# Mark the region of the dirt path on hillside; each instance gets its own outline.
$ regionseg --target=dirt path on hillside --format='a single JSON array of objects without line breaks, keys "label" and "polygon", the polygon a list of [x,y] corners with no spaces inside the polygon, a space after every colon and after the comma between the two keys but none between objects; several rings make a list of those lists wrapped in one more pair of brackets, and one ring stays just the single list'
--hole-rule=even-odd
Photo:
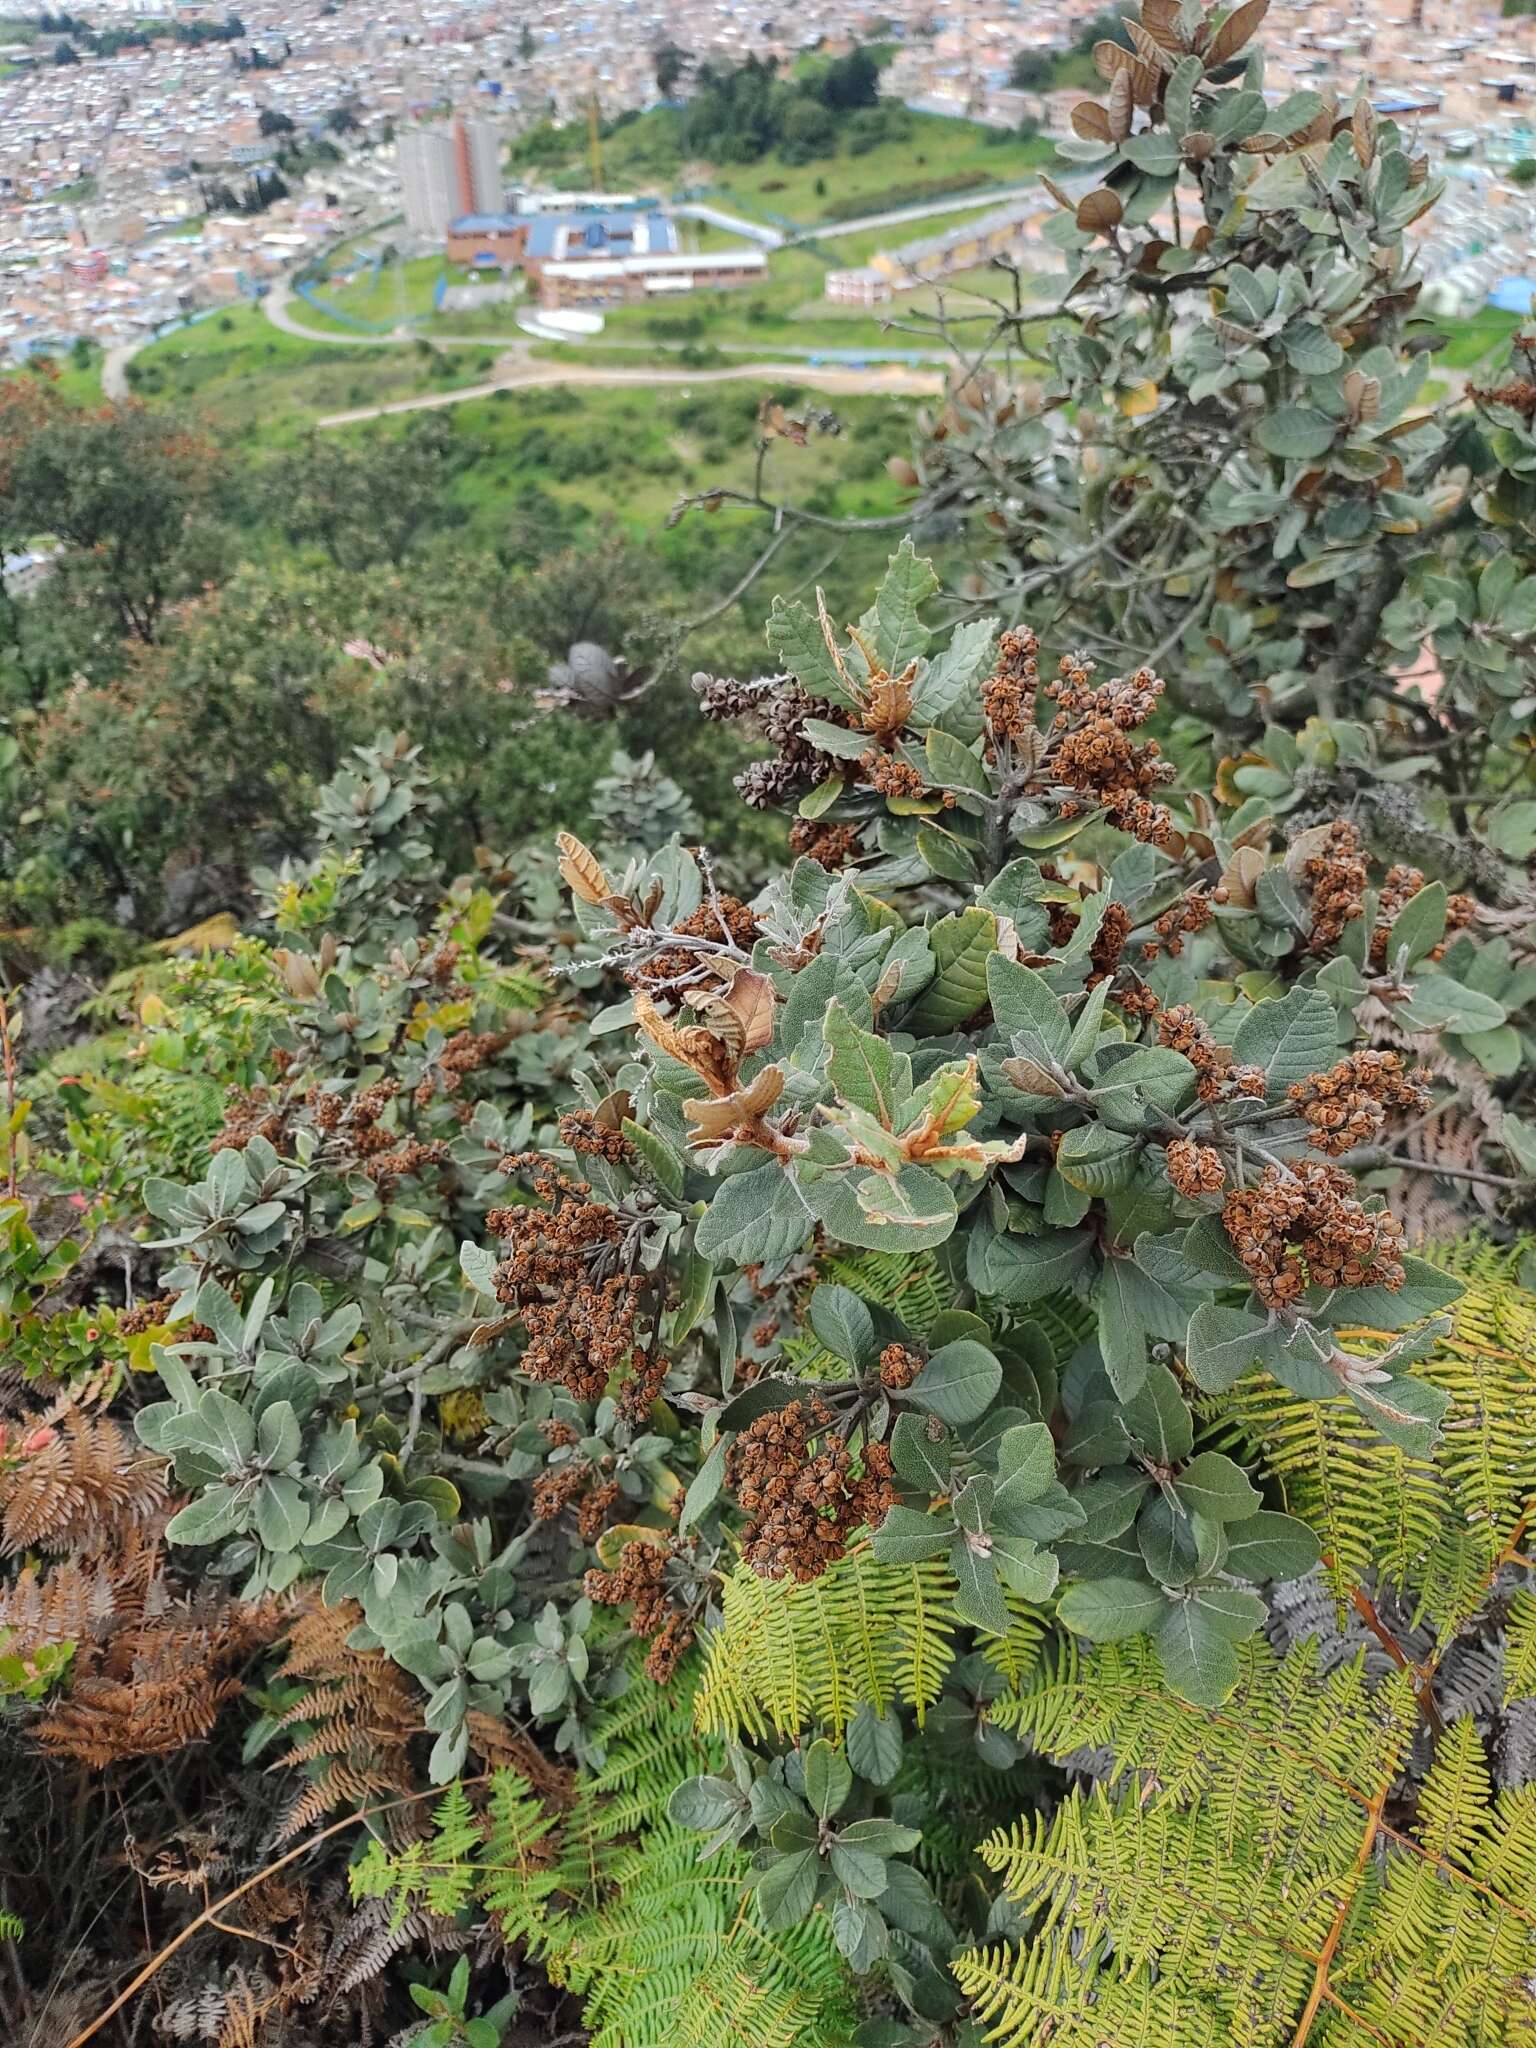
[{"label": "dirt path on hillside", "polygon": [[634,369],[545,361],[516,356],[493,378],[481,383],[353,409],[321,417],[315,422],[319,428],[336,428],[388,416],[437,409],[488,397],[499,391],[570,385],[622,387],[690,386],[744,380],[766,383],[790,383],[839,395],[939,395],[943,389],[942,374],[890,365],[861,371],[850,367],[812,366],[802,361],[767,361],[699,370],[658,366]]}]

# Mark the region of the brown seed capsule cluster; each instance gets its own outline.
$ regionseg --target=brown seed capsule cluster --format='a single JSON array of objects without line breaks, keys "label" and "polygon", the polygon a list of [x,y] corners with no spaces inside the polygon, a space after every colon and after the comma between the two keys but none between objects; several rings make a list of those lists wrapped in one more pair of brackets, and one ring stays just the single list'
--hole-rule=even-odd
[{"label": "brown seed capsule cluster", "polygon": [[1287,1095],[1311,1129],[1309,1143],[1317,1150],[1337,1157],[1378,1134],[1393,1110],[1420,1111],[1428,1106],[1427,1069],[1409,1069],[1396,1051],[1360,1050],[1342,1059],[1331,1069],[1291,1085]]},{"label": "brown seed capsule cluster", "polygon": [[641,1421],[661,1393],[671,1364],[670,1358],[661,1351],[657,1344],[644,1352],[636,1351],[631,1361],[618,1396],[621,1413],[631,1422]]},{"label": "brown seed capsule cluster", "polygon": [[1497,387],[1468,386],[1468,395],[1475,401],[1483,403],[1496,403],[1517,412],[1529,423],[1536,420],[1536,383],[1528,379],[1519,378]]},{"label": "brown seed capsule cluster", "polygon": [[597,1400],[611,1377],[631,1360],[639,1346],[637,1323],[647,1280],[621,1267],[624,1222],[614,1211],[591,1199],[587,1184],[571,1180],[538,1154],[524,1154],[504,1162],[508,1170],[526,1169],[540,1205],[492,1210],[486,1226],[510,1245],[494,1276],[495,1295],[514,1311],[528,1338],[520,1366],[534,1379],[564,1384],[578,1399]]},{"label": "brown seed capsule cluster", "polygon": [[1348,820],[1336,820],[1330,825],[1326,846],[1302,862],[1301,879],[1310,892],[1311,926],[1307,948],[1316,953],[1328,951],[1336,944],[1346,925],[1362,915],[1368,868],[1357,828]]},{"label": "brown seed capsule cluster", "polygon": [[577,1514],[578,1531],[584,1542],[595,1543],[610,1519],[612,1512],[621,1500],[621,1489],[617,1479],[608,1479],[591,1486],[580,1502]]},{"label": "brown seed capsule cluster", "polygon": [[1188,1137],[1171,1142],[1166,1149],[1166,1163],[1169,1180],[1178,1192],[1190,1198],[1219,1191],[1225,1183],[1225,1172],[1220,1155],[1215,1148],[1201,1145]]},{"label": "brown seed capsule cluster", "polygon": [[880,1377],[883,1386],[892,1391],[903,1391],[910,1387],[922,1369],[924,1361],[910,1350],[897,1343],[892,1343],[883,1350],[880,1357]]},{"label": "brown seed capsule cluster", "polygon": [[533,1513],[538,1520],[556,1520],[567,1508],[575,1508],[578,1533],[586,1543],[595,1543],[621,1500],[619,1480],[605,1476],[612,1464],[611,1457],[594,1462],[583,1457],[547,1467],[534,1481],[531,1489]]},{"label": "brown seed capsule cluster", "polygon": [[785,675],[758,678],[746,683],[699,673],[691,681],[706,720],[750,719],[777,751],[774,759],[753,763],[734,780],[738,792],[750,807],[762,809],[788,806],[840,767],[834,758],[819,751],[804,735],[804,722],[810,718],[849,728],[853,718],[844,707],[810,697],[793,677]]},{"label": "brown seed capsule cluster", "polygon": [[533,1512],[537,1519],[548,1521],[557,1519],[562,1512],[582,1499],[591,1483],[592,1467],[585,1461],[574,1461],[544,1470],[534,1481],[531,1489]]},{"label": "brown seed capsule cluster", "polygon": [[1126,942],[1132,927],[1131,914],[1124,904],[1113,901],[1106,905],[1099,928],[1090,946],[1091,971],[1085,979],[1085,987],[1090,990],[1100,982],[1112,978],[1118,970]]},{"label": "brown seed capsule cluster", "polygon": [[445,987],[452,982],[463,948],[458,942],[449,940],[441,943],[425,965],[425,972],[433,982]]},{"label": "brown seed capsule cluster", "polygon": [[475,1032],[464,1029],[451,1036],[432,1064],[432,1073],[419,1083],[414,1095],[418,1106],[423,1106],[433,1098],[435,1081],[446,1095],[456,1095],[462,1087],[465,1076],[489,1064],[510,1041],[513,1034],[507,1031]]},{"label": "brown seed capsule cluster", "polygon": [[227,1149],[244,1150],[254,1137],[261,1137],[276,1146],[282,1146],[287,1136],[289,1109],[278,1102],[271,1090],[259,1084],[248,1089],[239,1087],[232,1088],[225,1101],[222,1127],[210,1142],[210,1151],[217,1152]]},{"label": "brown seed capsule cluster", "polygon": [[430,1169],[447,1165],[450,1156],[447,1144],[440,1140],[427,1142],[408,1140],[390,1150],[377,1153],[367,1161],[364,1171],[384,1195],[389,1194],[400,1179],[417,1176]]},{"label": "brown seed capsule cluster", "polygon": [[[1148,843],[1161,844],[1172,832],[1172,819],[1167,807],[1152,800],[1151,792],[1170,781],[1174,773],[1155,739],[1136,744],[1130,737],[1151,715],[1166,685],[1148,668],[1095,685],[1092,664],[1080,656],[1063,658],[1060,677],[1045,689],[1058,708],[1052,723],[1053,740],[1047,771],[1052,781],[1080,793],[1089,803],[1106,811],[1111,824]],[[1071,815],[1073,806],[1063,805],[1063,815]]]},{"label": "brown seed capsule cluster", "polygon": [[558,1127],[561,1142],[579,1156],[594,1157],[615,1165],[627,1164],[634,1156],[633,1146],[620,1129],[608,1127],[600,1123],[593,1111],[570,1111],[560,1117]]},{"label": "brown seed capsule cluster", "polygon": [[165,1294],[144,1301],[122,1311],[116,1319],[116,1331],[119,1336],[136,1336],[163,1322],[175,1304],[177,1297],[171,1294]]},{"label": "brown seed capsule cluster", "polygon": [[861,1526],[877,1527],[900,1498],[888,1450],[879,1442],[864,1445],[861,1470],[847,1441],[835,1432],[833,1415],[819,1396],[814,1396],[760,1417],[739,1434],[729,1452],[727,1472],[737,1500],[752,1519],[743,1533],[743,1555],[759,1576],[809,1582],[845,1554],[850,1536]]},{"label": "brown seed capsule cluster", "polygon": [[[675,935],[731,944],[749,953],[760,929],[749,906],[733,895],[721,894],[705,902],[670,928]],[[660,991],[679,978],[695,972],[701,964],[701,954],[684,946],[665,947],[626,971],[625,978],[631,987],[648,992]]]},{"label": "brown seed capsule cluster", "polygon": [[1177,902],[1159,916],[1155,923],[1156,939],[1143,943],[1141,956],[1149,962],[1162,954],[1177,958],[1183,953],[1185,936],[1197,934],[1213,920],[1215,906],[1226,901],[1228,892],[1223,888],[1209,890],[1204,884],[1196,884]]},{"label": "brown seed capsule cluster", "polygon": [[638,1537],[623,1546],[617,1567],[611,1572],[593,1566],[585,1575],[582,1587],[589,1598],[600,1605],[632,1607],[631,1625],[637,1635],[653,1643],[644,1665],[647,1676],[660,1685],[668,1681],[695,1638],[695,1623],[671,1602],[667,1584],[667,1567],[674,1550]]},{"label": "brown seed capsule cluster", "polygon": [[[1427,884],[1421,869],[1405,864],[1394,864],[1389,868],[1381,886],[1368,955],[1370,966],[1379,971],[1386,969],[1391,926],[1397,915]],[[1453,893],[1446,899],[1446,937],[1423,957],[1425,962],[1434,963],[1443,958],[1450,935],[1470,924],[1477,910],[1473,899],[1462,893]]]},{"label": "brown seed capsule cluster", "polygon": [[1273,1308],[1296,1302],[1309,1282],[1327,1288],[1379,1285],[1396,1292],[1405,1280],[1402,1228],[1387,1211],[1368,1213],[1358,1200],[1353,1180],[1345,1171],[1322,1160],[1302,1160],[1294,1165],[1268,1165],[1255,1187],[1229,1191],[1221,1211],[1226,1232],[1261,1301]]},{"label": "brown seed capsule cluster", "polygon": [[859,851],[859,836],[857,828],[849,824],[830,823],[798,818],[791,827],[789,838],[790,851],[797,856],[808,858],[831,872],[838,872],[853,861]]},{"label": "brown seed capsule cluster", "polygon": [[1038,660],[1040,643],[1037,636],[1027,628],[1005,632],[1000,638],[994,672],[982,688],[982,705],[989,739],[988,757],[995,758],[999,743],[1015,742],[1035,732],[1040,678]]},{"label": "brown seed capsule cluster", "polygon": [[897,755],[875,748],[861,756],[858,764],[867,782],[878,794],[888,797],[909,798],[921,795],[926,786],[923,776],[915,766]]},{"label": "brown seed capsule cluster", "polygon": [[398,1131],[385,1127],[382,1120],[399,1092],[398,1084],[391,1078],[382,1078],[349,1095],[340,1090],[313,1084],[304,1095],[304,1104],[318,1129],[348,1148],[359,1161],[375,1159],[403,1142]]},{"label": "brown seed capsule cluster", "polygon": [[1230,1049],[1218,1043],[1209,1028],[1189,1005],[1178,1005],[1161,1012],[1158,1018],[1159,1043],[1187,1057],[1198,1073],[1196,1091],[1200,1100],[1210,1103],[1240,1095],[1263,1100],[1266,1093],[1266,1077],[1262,1068],[1234,1063]]}]

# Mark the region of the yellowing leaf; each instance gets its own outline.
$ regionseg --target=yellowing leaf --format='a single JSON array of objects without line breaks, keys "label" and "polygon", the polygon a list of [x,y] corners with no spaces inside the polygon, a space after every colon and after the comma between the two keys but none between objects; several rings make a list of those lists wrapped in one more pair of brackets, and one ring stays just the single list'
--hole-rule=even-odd
[{"label": "yellowing leaf", "polygon": [[231,913],[221,912],[179,933],[153,943],[154,950],[164,953],[195,953],[230,949],[239,937],[239,926]]}]

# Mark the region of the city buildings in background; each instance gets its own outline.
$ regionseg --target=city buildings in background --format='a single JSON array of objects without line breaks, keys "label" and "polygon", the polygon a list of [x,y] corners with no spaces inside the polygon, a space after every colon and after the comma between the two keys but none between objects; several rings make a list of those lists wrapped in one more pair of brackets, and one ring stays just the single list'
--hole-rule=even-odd
[{"label": "city buildings in background", "polygon": [[[881,90],[915,109],[1013,128],[1023,119],[1064,135],[1081,90],[1052,77],[1055,55],[1078,44],[1104,0],[806,0],[772,11],[743,0],[676,0],[663,11],[632,0],[537,0],[503,11],[482,0],[250,0],[226,23],[223,0],[159,8],[150,0],[81,0],[92,33],[42,31],[21,0],[0,51],[0,360],[66,352],[77,339],[129,345],[177,320],[253,295],[351,233],[385,225],[410,252],[445,252],[454,230],[473,269],[519,270],[526,254],[519,214],[620,208],[615,194],[505,195],[501,177],[512,137],[540,123],[609,119],[658,104],[657,54],[665,43],[721,66],[755,55],[789,62],[816,45],[836,53],[876,37],[892,47]],[[1536,16],[1503,16],[1503,0],[1273,0],[1263,31],[1268,94],[1370,79],[1373,98],[1445,166],[1448,192],[1415,231],[1433,306],[1450,313],[1494,302],[1525,308],[1536,273],[1536,189],[1523,181],[1536,154]],[[747,277],[749,262],[679,265],[685,249],[620,244],[541,256],[538,289],[656,294]],[[877,306],[914,273],[905,242],[827,283],[832,297]],[[1019,56],[1036,58],[1037,90],[1013,83]],[[959,263],[940,248],[921,262]],[[668,91],[687,94],[689,70]]]}]

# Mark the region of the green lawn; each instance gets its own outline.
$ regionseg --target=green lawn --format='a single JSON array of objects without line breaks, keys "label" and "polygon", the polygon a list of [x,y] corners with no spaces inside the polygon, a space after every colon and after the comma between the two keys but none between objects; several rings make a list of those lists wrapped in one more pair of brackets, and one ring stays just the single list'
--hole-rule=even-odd
[{"label": "green lawn", "polygon": [[[562,388],[506,392],[460,404],[441,414],[470,457],[451,487],[473,530],[490,539],[518,500],[533,492],[552,493],[595,520],[616,515],[634,532],[660,534],[679,495],[717,485],[743,488],[751,482],[758,408],[767,387],[745,381],[696,387]],[[813,434],[805,447],[777,444],[773,456],[776,485],[799,503],[852,516],[872,516],[897,509],[901,494],[884,469],[887,457],[910,447],[914,399],[892,396],[840,398],[799,390],[788,380],[770,388],[791,410],[836,411],[838,434]],[[397,433],[407,426],[399,417],[339,432]]]},{"label": "green lawn", "polygon": [[[882,322],[935,311],[940,291],[932,285],[901,293],[884,307],[870,311],[829,301],[824,294],[829,268],[852,267],[881,246],[895,246],[929,226],[923,222],[894,232],[867,231],[855,239],[852,252],[841,242],[828,244],[838,257],[832,266],[805,247],[770,252],[768,278],[760,285],[691,293],[676,304],[660,307],[644,304],[613,309],[606,314],[604,340],[621,343],[649,342],[704,347],[814,349],[820,347],[916,350],[937,348],[937,341],[889,330]],[[951,315],[967,311],[967,294],[982,292],[1006,299],[1011,288],[999,272],[983,267],[948,279],[943,288]],[[987,310],[972,296],[969,310]],[[941,216],[935,226],[949,223],[950,216]]]},{"label": "green lawn", "polygon": [[[359,261],[352,278],[334,281],[328,272],[312,283],[319,297],[354,319],[390,328],[408,321],[418,320],[431,312],[433,292],[445,265],[435,255],[416,259],[387,261],[375,272],[373,264]],[[320,316],[307,306],[304,315],[307,324],[320,324]]]},{"label": "green lawn", "polygon": [[[775,152],[755,164],[715,166],[709,196],[754,218],[784,217],[808,225],[828,220],[828,209],[856,200],[870,210],[908,203],[911,187],[950,177],[972,177],[977,187],[1018,183],[1054,161],[1054,145],[1044,138],[1025,140],[961,120],[913,114],[908,138],[884,142],[860,155],[847,151],[803,165],[787,165]],[[614,130],[604,141],[604,176],[612,190],[634,186],[670,192],[683,165],[674,111],[658,108]],[[591,173],[584,146],[573,141],[572,153],[562,162],[537,167],[540,176],[571,187],[589,184]]]},{"label": "green lawn", "polygon": [[[352,279],[332,282],[327,276],[313,285],[319,297],[337,312],[388,332],[405,325],[421,335],[484,335],[489,338],[516,337],[518,304],[503,302],[437,312],[433,299],[439,281],[446,273],[450,286],[482,283],[484,275],[462,267],[448,267],[436,256],[386,262],[375,274],[372,264],[360,265]],[[330,320],[324,312],[302,300],[295,303],[295,317],[317,330],[333,329],[341,333],[359,331],[343,319]]]},{"label": "green lawn", "polygon": [[48,359],[37,359],[39,366],[35,368],[26,366],[8,370],[4,374],[11,377],[42,376],[51,368],[58,393],[73,405],[99,405],[103,398],[101,382],[101,351],[92,344],[87,360],[83,363],[77,362],[72,352],[58,358]]},{"label": "green lawn", "polygon": [[719,173],[720,197],[751,217],[782,216],[810,226],[831,219],[828,209],[856,201],[868,212],[892,209],[921,200],[911,189],[951,177],[973,177],[976,189],[1021,183],[1056,160],[1054,144],[1043,138],[1026,141],[963,121],[930,115],[914,115],[911,140],[882,144],[862,155],[841,154],[833,161],[790,167],[769,158],[756,165],[727,167]]},{"label": "green lawn", "polygon": [[433,350],[411,347],[365,347],[302,341],[275,329],[258,306],[241,306],[168,336],[140,353],[131,367],[136,394],[154,402],[189,407],[242,440],[290,441],[320,415],[485,380],[494,366],[495,350]]}]

